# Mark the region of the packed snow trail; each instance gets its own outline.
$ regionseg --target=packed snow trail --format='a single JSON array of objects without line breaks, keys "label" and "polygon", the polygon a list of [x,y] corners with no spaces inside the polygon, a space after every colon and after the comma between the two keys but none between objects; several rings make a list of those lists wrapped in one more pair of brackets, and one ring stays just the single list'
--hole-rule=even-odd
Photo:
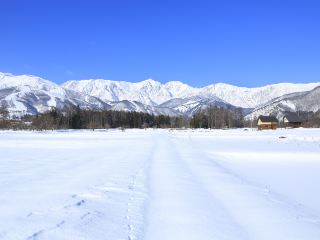
[{"label": "packed snow trail", "polygon": [[157,146],[152,160],[150,172],[150,185],[151,197],[147,220],[148,229],[146,233],[146,239],[150,240],[165,239],[236,239],[248,239],[247,235],[231,217],[227,213],[220,203],[204,188],[198,178],[195,176],[179,153],[181,149],[177,149],[178,145],[166,134],[159,134],[157,137]]},{"label": "packed snow trail", "polygon": [[[225,214],[231,216],[234,222],[237,222],[241,229],[246,232],[249,239],[269,240],[270,239],[288,239],[292,240],[297,239],[320,239],[320,218],[308,212],[297,203],[276,194],[270,193],[269,190],[253,184],[247,181],[247,179],[240,176],[228,169],[220,165],[217,160],[221,156],[214,156],[209,157],[205,155],[203,150],[196,148],[191,139],[185,139],[178,137],[173,142],[172,146],[180,152],[180,159],[184,160],[186,165],[192,169],[193,179],[197,179],[203,188],[209,191],[212,202],[220,203],[225,211]],[[233,239],[241,239],[234,231],[233,234]],[[199,190],[193,193],[198,194]]]},{"label": "packed snow trail", "polygon": [[[292,154],[301,154],[310,160],[304,164],[320,170],[318,157],[320,152],[319,135],[314,129],[315,134],[307,137],[308,132],[294,130],[295,135],[289,136],[285,142],[276,142],[278,132],[248,133],[241,131],[209,131],[205,132],[153,130],[108,131],[65,131],[36,133],[30,132],[0,132],[0,240],[42,240],[81,239],[164,240],[178,239],[189,240],[235,240],[320,240],[320,221],[317,212],[295,201],[295,198],[272,191],[251,178],[250,175],[232,168],[236,163],[232,160],[229,165],[224,165],[223,152],[236,153],[240,150],[247,153],[253,148],[263,148],[266,154],[275,154],[275,150],[290,151],[291,155],[286,152],[282,152],[281,158],[287,157],[291,166]],[[278,166],[273,162],[268,161],[274,169]],[[319,199],[319,194],[314,192],[313,198]],[[295,188],[304,188],[303,182]],[[306,175],[312,172],[307,169]]]},{"label": "packed snow trail", "polygon": [[148,228],[146,232],[146,239],[257,239],[261,240],[306,239],[320,239],[320,222],[318,217],[308,213],[298,205],[286,199],[268,192],[268,190],[254,185],[218,164],[214,158],[210,158],[194,147],[192,141],[188,139],[160,134],[157,138],[157,148],[154,154],[150,176],[151,200],[147,220]]}]

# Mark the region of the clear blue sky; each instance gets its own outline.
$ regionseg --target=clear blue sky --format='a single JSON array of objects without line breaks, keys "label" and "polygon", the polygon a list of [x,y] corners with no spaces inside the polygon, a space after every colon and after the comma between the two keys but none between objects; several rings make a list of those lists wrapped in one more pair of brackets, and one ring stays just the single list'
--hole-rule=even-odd
[{"label": "clear blue sky", "polygon": [[2,0],[0,5],[1,9],[0,20],[0,71],[18,74],[26,73],[40,76],[58,83],[71,79],[101,78],[136,82],[149,78],[164,82],[172,80],[179,80],[194,86],[202,86],[216,82],[223,82],[243,86],[258,86],[280,82],[307,82],[320,81],[320,1],[302,0],[264,0],[244,1],[237,0],[203,1],[129,0],[77,0],[37,0]]}]

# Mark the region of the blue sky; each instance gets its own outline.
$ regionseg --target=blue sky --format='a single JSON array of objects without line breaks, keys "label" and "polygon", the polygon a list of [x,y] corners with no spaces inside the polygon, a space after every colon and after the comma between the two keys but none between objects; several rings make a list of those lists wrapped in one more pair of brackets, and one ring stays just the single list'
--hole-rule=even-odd
[{"label": "blue sky", "polygon": [[311,82],[320,81],[320,2],[307,0],[290,0],[230,1],[226,0],[216,1],[171,1],[95,0],[81,1],[3,0],[0,4],[1,9],[0,20],[1,35],[0,40],[0,71],[18,74],[34,74],[59,83],[72,79],[102,78],[135,82],[150,78],[163,82],[177,79],[193,86],[203,86],[217,82],[223,82],[241,86],[258,86],[280,82]]}]

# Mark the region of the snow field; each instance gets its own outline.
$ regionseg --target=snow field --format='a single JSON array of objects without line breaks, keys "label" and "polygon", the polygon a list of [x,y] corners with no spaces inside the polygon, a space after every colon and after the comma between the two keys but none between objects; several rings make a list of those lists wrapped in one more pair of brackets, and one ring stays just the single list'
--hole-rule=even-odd
[{"label": "snow field", "polygon": [[[145,182],[143,171],[153,143],[146,138],[142,139],[135,134],[111,133],[72,132],[65,133],[17,133],[1,134],[1,147],[0,156],[1,172],[0,188],[2,192],[0,199],[0,239],[127,239],[132,235],[137,237],[141,236],[142,213],[141,208],[146,195],[144,186]],[[143,145],[146,149],[136,148],[135,144]]]},{"label": "snow field", "polygon": [[303,129],[268,131],[218,130],[170,130],[144,130],[72,131],[24,132],[0,131],[0,239],[123,239],[127,240],[142,239],[249,239],[282,239],[320,239],[320,195],[318,190],[320,165],[320,129]]}]

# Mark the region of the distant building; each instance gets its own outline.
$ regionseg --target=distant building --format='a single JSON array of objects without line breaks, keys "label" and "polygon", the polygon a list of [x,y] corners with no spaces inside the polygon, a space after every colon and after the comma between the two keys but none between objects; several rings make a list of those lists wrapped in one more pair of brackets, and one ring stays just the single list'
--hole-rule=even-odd
[{"label": "distant building", "polygon": [[296,115],[285,115],[283,118],[283,122],[285,127],[296,128],[301,127],[302,123],[302,120]]},{"label": "distant building", "polygon": [[258,131],[259,130],[276,129],[277,129],[278,125],[278,119],[276,117],[272,116],[259,116],[257,122]]}]

